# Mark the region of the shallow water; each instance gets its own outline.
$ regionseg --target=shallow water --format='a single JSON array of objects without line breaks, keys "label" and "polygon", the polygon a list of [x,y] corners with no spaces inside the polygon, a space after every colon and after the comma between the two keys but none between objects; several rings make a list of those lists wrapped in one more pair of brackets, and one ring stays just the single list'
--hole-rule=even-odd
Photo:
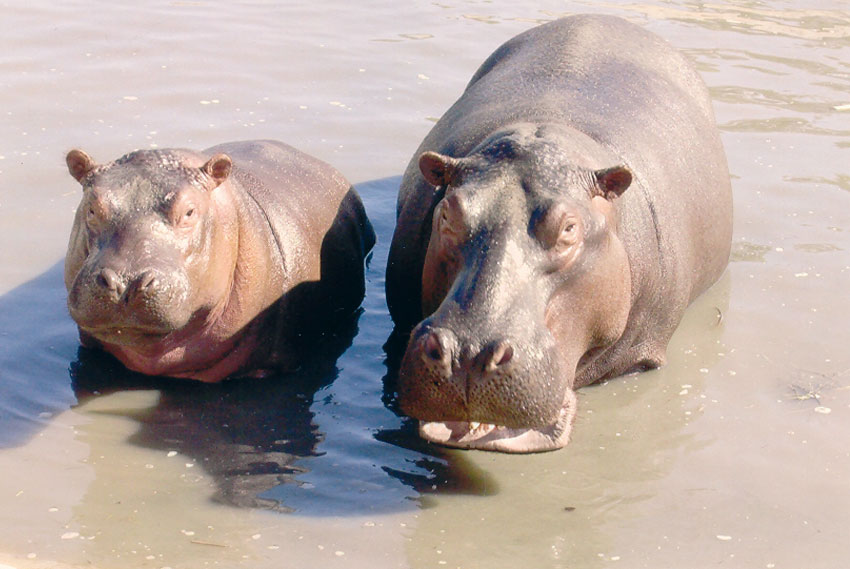
[{"label": "shallow water", "polygon": [[[4,7],[0,25],[0,441],[0,565],[26,567],[443,567],[838,567],[850,556],[850,354],[850,256],[850,11],[842,1],[789,2],[729,3],[464,2],[414,3],[320,1],[304,5],[161,2],[138,8],[105,3],[18,3]],[[396,350],[383,347],[392,329],[383,297],[383,275],[400,173],[435,119],[454,101],[478,65],[498,44],[540,21],[587,10],[622,15],[662,35],[693,58],[712,92],[733,179],[736,212],[733,260],[724,278],[692,307],[670,345],[668,367],[583,389],[572,443],[562,451],[526,457],[450,451],[419,443],[409,421],[397,416],[384,384]],[[333,164],[358,186],[380,238],[368,270],[368,293],[348,350],[301,378],[277,378],[262,386],[236,382],[213,388],[145,380],[123,372],[105,357],[78,350],[74,328],[65,311],[60,265],[80,189],[65,171],[64,154],[77,145],[104,162],[137,147],[206,146],[244,138],[278,138]]]}]

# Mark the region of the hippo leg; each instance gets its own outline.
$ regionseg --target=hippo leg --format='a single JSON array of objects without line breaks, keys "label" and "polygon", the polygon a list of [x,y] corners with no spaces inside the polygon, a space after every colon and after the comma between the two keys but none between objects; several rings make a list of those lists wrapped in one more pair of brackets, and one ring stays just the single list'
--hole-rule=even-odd
[{"label": "hippo leg", "polygon": [[662,344],[652,341],[647,341],[629,348],[623,361],[627,363],[622,371],[615,369],[611,376],[616,376],[656,369],[666,364],[666,351]]},{"label": "hippo leg", "polygon": [[659,368],[666,364],[666,342],[655,339],[648,339],[636,345],[628,347],[619,347],[598,358],[591,358],[580,363],[576,374],[575,389],[608,378]]}]

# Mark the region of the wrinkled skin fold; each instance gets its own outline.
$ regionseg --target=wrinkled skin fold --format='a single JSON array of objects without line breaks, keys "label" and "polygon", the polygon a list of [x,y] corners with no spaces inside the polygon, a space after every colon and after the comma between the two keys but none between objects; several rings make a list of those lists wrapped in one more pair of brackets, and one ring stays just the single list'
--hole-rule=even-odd
[{"label": "wrinkled skin fold", "polygon": [[446,112],[420,146],[407,169],[399,192],[398,217],[387,269],[387,300],[397,327],[413,329],[398,374],[398,397],[402,411],[420,421],[420,436],[450,446],[509,452],[536,452],[567,445],[576,408],[575,389],[607,377],[663,365],[667,344],[687,305],[718,278],[728,262],[731,239],[731,190],[727,166],[706,88],[690,64],[663,40],[616,17],[576,15],[531,29],[501,46],[476,72],[460,99]]}]

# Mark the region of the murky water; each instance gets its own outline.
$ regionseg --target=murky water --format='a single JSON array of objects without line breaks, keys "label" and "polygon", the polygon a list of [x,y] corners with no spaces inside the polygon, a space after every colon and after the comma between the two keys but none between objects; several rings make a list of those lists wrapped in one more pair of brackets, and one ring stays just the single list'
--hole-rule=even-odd
[{"label": "murky water", "polygon": [[[274,3],[160,2],[133,7],[112,3],[13,2],[0,15],[0,478],[0,563],[15,567],[188,568],[211,567],[548,568],[639,567],[839,568],[850,556],[850,254],[850,8],[837,0],[704,3],[484,2],[346,2]],[[440,450],[418,442],[408,421],[396,415],[384,384],[398,349],[383,347],[392,329],[383,298],[383,277],[399,175],[435,118],[456,98],[480,62],[503,41],[540,21],[587,10],[622,15],[664,36],[694,59],[711,89],[733,176],[736,208],[733,260],[725,277],[691,309],[670,346],[667,368],[583,389],[573,442],[563,450],[533,457]],[[211,387],[165,384],[129,375],[98,354],[78,351],[74,327],[66,315],[60,265],[80,189],[63,167],[66,150],[78,146],[103,161],[139,147],[204,146],[244,138],[278,138],[333,164],[358,185],[380,238],[369,267],[367,298],[347,350],[297,377]]]}]

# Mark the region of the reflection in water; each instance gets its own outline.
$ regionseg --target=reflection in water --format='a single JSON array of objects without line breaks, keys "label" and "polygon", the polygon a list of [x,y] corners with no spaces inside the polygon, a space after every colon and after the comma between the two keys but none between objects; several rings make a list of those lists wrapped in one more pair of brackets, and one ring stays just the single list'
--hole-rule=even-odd
[{"label": "reflection in water", "polygon": [[168,453],[175,452],[191,458],[216,480],[218,490],[213,500],[236,506],[286,510],[286,505],[258,496],[263,492],[279,484],[292,483],[295,475],[303,471],[293,464],[300,458],[315,456],[315,448],[322,436],[312,422],[311,405],[316,391],[334,380],[338,373],[335,363],[338,356],[350,344],[356,329],[356,317],[346,329],[330,336],[323,345],[325,353],[311,355],[310,361],[294,374],[256,379],[231,380],[210,385],[194,381],[147,377],[127,370],[116,360],[102,352],[80,348],[78,360],[71,367],[74,390],[81,405],[85,405],[92,398],[128,390],[158,390],[161,398],[153,408],[132,414],[132,419],[138,422],[140,430],[127,441],[132,444]]}]

